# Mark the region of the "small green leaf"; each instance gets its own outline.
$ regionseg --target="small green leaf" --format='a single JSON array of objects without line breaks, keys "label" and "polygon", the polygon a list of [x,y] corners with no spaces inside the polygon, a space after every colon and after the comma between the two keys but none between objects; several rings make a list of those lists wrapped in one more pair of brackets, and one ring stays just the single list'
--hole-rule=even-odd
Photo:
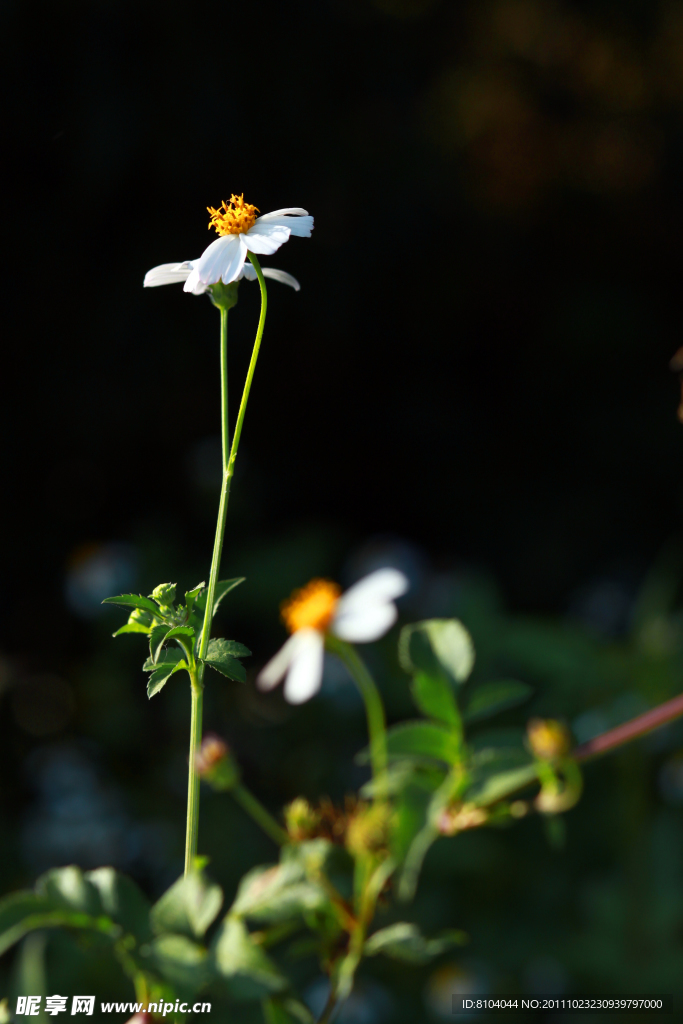
[{"label": "small green leaf", "polygon": [[240,883],[235,901],[231,909],[231,914],[264,923],[275,923],[287,921],[309,912],[322,910],[329,905],[329,900],[323,889],[306,880],[304,868],[300,863],[290,861],[278,865],[256,868],[246,874]]},{"label": "small green leaf", "polygon": [[387,749],[390,757],[413,756],[432,758],[454,764],[458,760],[460,749],[458,738],[452,731],[436,724],[419,721],[403,723],[387,731]]},{"label": "small green leaf", "polygon": [[155,663],[158,662],[160,652],[164,643],[176,637],[183,636],[193,638],[195,634],[194,628],[190,626],[177,626],[170,629],[165,625],[165,632],[161,629],[155,628],[150,635],[150,646],[152,657]]},{"label": "small green leaf", "polygon": [[147,611],[158,617],[159,611],[158,606],[148,598],[140,595],[130,594],[127,594],[105,599],[102,603],[111,603],[117,605],[142,609]]},{"label": "small green leaf", "polygon": [[472,691],[463,717],[466,722],[471,722],[487,718],[527,700],[533,692],[532,687],[523,682],[512,680],[504,680],[480,685]]},{"label": "small green leaf", "polygon": [[424,964],[455,945],[462,945],[469,940],[464,932],[450,929],[441,933],[433,939],[427,939],[421,934],[417,925],[406,922],[399,922],[378,931],[365,941],[364,951],[366,956],[374,956],[381,953],[391,958],[405,963]]},{"label": "small green leaf", "polygon": [[213,945],[213,952],[217,971],[226,983],[233,998],[241,1001],[258,1000],[287,989],[290,983],[275,964],[255,942],[240,919],[228,915],[221,926]]},{"label": "small green leaf", "polygon": [[141,942],[147,942],[151,937],[151,930],[149,921],[150,911],[150,904],[139,888],[131,879],[108,866],[85,873],[84,879],[97,889],[105,913]]},{"label": "small green leaf", "polygon": [[219,913],[223,900],[223,893],[221,887],[209,881],[202,872],[195,871],[177,880],[160,898],[151,911],[151,923],[155,933],[176,933],[198,938],[203,935]]},{"label": "small green leaf", "polygon": [[203,582],[190,591],[185,593],[185,601],[188,615],[192,613],[193,606],[197,598],[207,585]]},{"label": "small green leaf", "polygon": [[113,637],[128,633],[139,633],[150,634],[150,627],[138,622],[127,623],[112,634]]},{"label": "small green leaf", "polygon": [[163,641],[169,629],[168,623],[161,623],[153,627],[149,635],[150,654],[154,663],[156,664]]},{"label": "small green leaf", "polygon": [[151,655],[147,658],[142,667],[143,672],[152,672],[163,664],[176,664],[183,660],[183,652],[178,648],[164,649],[160,654],[157,664],[152,660]]},{"label": "small green leaf", "polygon": [[207,652],[207,656],[204,660],[207,665],[231,679],[242,683],[246,681],[246,671],[237,658],[247,656],[251,653],[248,648],[238,642],[221,639],[215,639],[210,641]]},{"label": "small green leaf", "polygon": [[433,674],[444,671],[457,682],[464,682],[471,673],[475,658],[474,646],[470,634],[458,619],[432,619],[404,627],[401,633],[399,643],[399,659],[402,666],[406,671],[412,674],[420,670]]},{"label": "small green leaf", "polygon": [[195,993],[209,980],[210,972],[207,954],[204,949],[184,935],[174,934],[165,934],[154,939],[151,948],[153,960],[160,973],[176,988],[188,993]]},{"label": "small green leaf", "polygon": [[147,687],[147,694],[149,699],[160,691],[171,676],[177,672],[188,668],[187,663],[183,660],[177,660],[164,656],[176,652],[163,652],[157,665],[148,680]]},{"label": "small green leaf", "polygon": [[[221,602],[226,595],[245,580],[244,576],[234,579],[219,581],[216,584],[214,595],[213,615],[215,615]],[[205,588],[196,599],[194,605],[195,611],[204,612],[206,607],[206,601],[208,593],[208,588]]]},{"label": "small green leaf", "polygon": [[447,678],[441,674],[433,675],[418,671],[414,676],[411,688],[412,695],[416,705],[425,715],[452,726],[460,727],[460,717],[457,707],[452,687]]}]

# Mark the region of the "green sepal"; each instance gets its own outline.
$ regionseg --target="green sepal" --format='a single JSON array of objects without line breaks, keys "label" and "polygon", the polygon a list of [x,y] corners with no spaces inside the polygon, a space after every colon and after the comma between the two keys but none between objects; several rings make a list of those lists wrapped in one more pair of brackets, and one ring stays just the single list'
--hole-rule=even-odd
[{"label": "green sepal", "polygon": [[239,281],[234,281],[226,285],[221,280],[208,287],[206,291],[213,305],[217,308],[227,311],[237,304]]},{"label": "green sepal", "polygon": [[184,659],[176,661],[172,658],[168,659],[164,657],[157,665],[148,680],[147,687],[147,694],[149,699],[160,691],[172,675],[181,670],[188,670],[188,666]]},{"label": "green sepal", "polygon": [[104,599],[102,603],[109,603],[125,607],[129,607],[138,608],[149,612],[158,618],[159,612],[157,605],[148,598],[141,595],[130,594],[126,594]]},{"label": "green sepal", "polygon": [[524,702],[532,695],[533,689],[529,684],[514,680],[503,680],[480,685],[472,691],[463,716],[466,722],[472,722],[487,718]]},{"label": "green sepal", "polygon": [[236,657],[244,657],[251,654],[248,648],[238,642],[221,639],[215,639],[210,641],[204,663],[232,680],[244,683],[246,679],[246,673],[243,665],[238,661]]}]

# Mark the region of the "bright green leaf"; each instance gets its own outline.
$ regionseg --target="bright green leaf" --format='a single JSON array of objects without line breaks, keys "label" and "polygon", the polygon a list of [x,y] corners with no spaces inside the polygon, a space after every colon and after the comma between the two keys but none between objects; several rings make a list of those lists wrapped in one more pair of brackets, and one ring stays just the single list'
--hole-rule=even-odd
[{"label": "bright green leaf", "polygon": [[306,880],[304,868],[300,863],[290,861],[276,866],[254,868],[242,879],[231,911],[233,915],[264,923],[275,923],[287,921],[309,912],[322,910],[330,904],[323,889]]},{"label": "bright green leaf", "polygon": [[112,634],[113,637],[128,633],[140,633],[149,634],[150,630],[150,626],[146,626],[139,622],[131,622],[127,623]]},{"label": "bright green leaf", "polygon": [[387,732],[387,749],[390,757],[413,756],[432,758],[450,763],[457,762],[459,755],[459,746],[458,737],[452,731],[433,723],[420,721],[403,723],[392,728]]},{"label": "bright green leaf", "polygon": [[490,717],[502,711],[515,706],[527,700],[533,692],[532,687],[523,682],[512,680],[505,680],[483,684],[472,691],[464,715],[464,721],[471,722]]},{"label": "bright green leaf", "polygon": [[141,595],[130,594],[126,594],[115,597],[107,598],[101,603],[111,603],[117,605],[142,609],[152,613],[153,615],[158,616],[159,612],[157,605],[148,598]]},{"label": "bright green leaf", "polygon": [[417,925],[406,922],[399,922],[378,931],[366,940],[364,951],[366,956],[374,956],[380,953],[398,961],[414,964],[424,964],[455,945],[461,945],[468,941],[466,934],[456,930],[446,930],[433,939],[427,939],[421,934]]},{"label": "bright green leaf", "polygon": [[184,625],[172,627],[169,631],[168,626],[156,627],[152,631],[150,635],[150,646],[152,658],[155,663],[158,661],[160,652],[165,642],[174,638],[182,636],[186,637],[193,638],[195,634],[194,627]]},{"label": "bright green leaf", "polygon": [[460,717],[457,707],[452,687],[447,678],[441,674],[433,675],[418,671],[413,678],[411,690],[414,701],[419,710],[429,717],[455,727],[460,727]]},{"label": "bright green leaf", "polygon": [[[245,580],[244,576],[228,580],[218,581],[215,588],[213,613],[215,616],[220,604],[226,595]],[[208,588],[205,588],[196,599],[194,605],[195,611],[204,613],[206,606],[206,601],[208,593]]]},{"label": "bright green leaf", "polygon": [[206,587],[205,581],[201,583],[190,591],[185,593],[185,601],[188,614],[191,614],[192,610],[197,598]]},{"label": "bright green leaf", "polygon": [[108,866],[85,873],[84,879],[97,889],[105,913],[141,942],[147,942],[152,935],[149,921],[150,911],[150,904],[139,888],[131,879]]},{"label": "bright green leaf", "polygon": [[203,935],[219,913],[223,900],[223,893],[220,886],[209,881],[202,872],[195,871],[180,878],[162,895],[151,911],[151,924],[155,933],[176,933],[199,938]]},{"label": "bright green leaf", "polygon": [[161,651],[157,664],[153,661],[151,656],[147,658],[142,667],[143,672],[152,672],[163,664],[176,664],[183,660],[183,652],[178,648],[171,648]]},{"label": "bright green leaf", "polygon": [[172,675],[177,672],[188,668],[187,663],[183,660],[177,660],[173,658],[165,657],[172,652],[162,652],[157,666],[152,673],[148,680],[147,687],[147,694],[149,699],[160,691]]},{"label": "bright green leaf", "polygon": [[50,869],[37,880],[35,890],[38,895],[43,897],[56,909],[63,909],[93,916],[101,914],[103,909],[102,902],[97,888],[85,878],[80,868],[73,866]]},{"label": "bright green leaf", "polygon": [[153,960],[160,973],[176,988],[189,993],[196,993],[210,977],[210,967],[206,951],[186,936],[177,934],[164,934],[154,939],[151,948]]},{"label": "bright green leaf", "polygon": [[230,916],[224,920],[214,942],[213,951],[217,971],[226,983],[233,998],[240,1001],[257,1000],[287,989],[290,983],[271,959],[255,942],[240,919]]},{"label": "bright green leaf", "polygon": [[401,633],[399,643],[399,659],[403,668],[412,674],[421,669],[431,675],[444,671],[457,682],[464,682],[471,673],[475,658],[474,646],[470,635],[460,621],[455,619],[432,619],[404,627]]},{"label": "bright green leaf", "polygon": [[237,658],[247,656],[251,653],[248,648],[238,642],[221,639],[210,640],[207,652],[207,656],[204,660],[207,665],[231,679],[242,683],[246,681],[246,671]]}]

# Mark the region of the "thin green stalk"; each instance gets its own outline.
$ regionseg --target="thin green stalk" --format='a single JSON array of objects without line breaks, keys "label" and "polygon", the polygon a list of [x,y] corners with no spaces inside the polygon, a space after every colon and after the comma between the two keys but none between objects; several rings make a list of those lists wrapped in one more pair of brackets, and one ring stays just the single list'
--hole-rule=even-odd
[{"label": "thin green stalk", "polygon": [[187,813],[185,859],[184,872],[186,876],[192,869],[197,853],[200,786],[200,780],[196,762],[196,758],[201,744],[202,724],[203,692],[203,685],[198,676],[198,671],[196,667],[191,672],[191,731],[189,757]]},{"label": "thin green stalk", "polygon": [[290,840],[287,833],[251,792],[239,783],[231,789],[232,795],[240,805],[275,843],[280,846],[287,844]]},{"label": "thin green stalk", "polygon": [[348,669],[357,685],[365,704],[370,745],[370,756],[373,775],[374,779],[380,779],[386,775],[388,757],[387,756],[386,721],[382,700],[377,686],[352,645],[328,634],[326,644],[329,650],[338,655]]},{"label": "thin green stalk", "polygon": [[[257,331],[234,432],[228,463],[224,468],[216,533],[208,586],[207,599],[199,652],[199,659],[203,661],[206,655],[210,638],[215,591],[219,570],[224,538],[230,487],[250,391],[263,334],[267,308],[267,291],[260,265],[255,255],[248,253],[249,257],[256,271],[261,290],[261,310]],[[227,417],[227,367],[224,375],[226,379],[225,397],[223,405],[223,414]],[[223,426],[223,438],[227,438],[227,425]],[[226,320],[225,336],[227,345],[227,322]],[[200,668],[200,679],[203,674],[203,664]]]},{"label": "thin green stalk", "polygon": [[228,388],[227,336],[227,328],[228,308],[220,307],[220,356],[221,378],[221,416],[222,438],[222,452],[223,474],[227,472],[229,448]]}]

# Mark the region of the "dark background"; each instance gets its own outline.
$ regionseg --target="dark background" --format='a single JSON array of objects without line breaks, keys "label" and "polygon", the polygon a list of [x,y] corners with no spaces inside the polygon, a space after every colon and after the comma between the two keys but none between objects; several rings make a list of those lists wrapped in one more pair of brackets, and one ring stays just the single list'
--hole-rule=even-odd
[{"label": "dark background", "polygon": [[[679,345],[683,135],[683,3],[513,0],[254,0],[249,5],[157,2],[5,3],[1,14],[4,266],[2,633],[3,890],[25,884],[50,863],[118,863],[155,893],[177,874],[182,845],[187,696],[179,684],[147,707],[137,638],[108,639],[120,617],[98,609],[102,596],[131,588],[145,592],[170,577],[186,590],[207,574],[218,491],[218,315],[209,302],[172,287],[143,292],[143,273],[158,263],[198,257],[210,240],[205,207],[240,192],[263,211],[301,204],[317,218],[312,240],[295,239],[262,263],[287,269],[302,281],[299,295],[273,283],[266,332],[239,455],[222,575],[247,575],[221,625],[252,648],[257,668],[281,640],[277,602],[314,574],[349,580],[387,560],[406,568],[414,584],[404,615],[461,614],[483,650],[503,633],[529,641],[515,667],[539,687],[538,710],[573,717],[589,710],[606,725],[680,690],[678,586],[683,430],[677,420],[678,384],[667,363]],[[487,985],[531,984],[529,970],[551,943],[532,916],[547,922],[549,893],[562,890],[570,906],[592,871],[611,879],[655,877],[645,854],[633,854],[634,805],[667,818],[656,847],[675,860],[667,828],[680,831],[681,780],[663,796],[660,784],[678,750],[675,734],[660,750],[594,773],[595,789],[575,813],[577,846],[560,867],[538,831],[520,827],[518,888],[504,884],[511,848],[497,846],[480,881],[441,921],[478,933],[470,957]],[[362,742],[362,714],[331,675],[328,695],[297,711],[216,681],[206,720],[236,746],[249,780],[274,807],[300,792],[340,796],[363,776],[350,760]],[[273,856],[233,809],[208,796],[203,839],[228,889],[253,859]],[[555,958],[566,985],[626,985],[644,959],[641,931],[629,954],[600,942],[612,969],[575,964],[558,909]],[[258,289],[246,281],[230,318],[231,404],[236,411],[258,313]],[[651,619],[670,630],[644,669],[631,647],[646,579],[661,597]],[[640,905],[623,894],[615,899],[614,936],[624,939],[620,912],[641,920]],[[433,910],[459,880],[432,868]],[[605,809],[624,805],[623,837],[608,828]],[[395,716],[410,714],[405,698],[387,694]],[[599,818],[605,831],[596,852],[589,840]],[[524,918],[529,950],[514,930]],[[671,934],[683,935],[683,908]]]}]

